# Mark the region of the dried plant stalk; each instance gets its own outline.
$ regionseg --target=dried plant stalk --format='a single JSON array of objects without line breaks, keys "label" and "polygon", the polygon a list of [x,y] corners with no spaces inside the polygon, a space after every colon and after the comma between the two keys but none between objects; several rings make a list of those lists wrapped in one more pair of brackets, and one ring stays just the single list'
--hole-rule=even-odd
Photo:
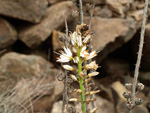
[{"label": "dried plant stalk", "polygon": [[143,19],[141,31],[140,40],[139,49],[137,59],[135,70],[134,75],[134,79],[132,87],[132,93],[131,100],[133,103],[134,106],[135,104],[135,95],[137,83],[138,78],[139,74],[139,70],[142,56],[142,52],[144,43],[144,39],[145,29],[146,19],[148,7],[148,4],[149,0],[145,0],[145,6],[143,14]]}]

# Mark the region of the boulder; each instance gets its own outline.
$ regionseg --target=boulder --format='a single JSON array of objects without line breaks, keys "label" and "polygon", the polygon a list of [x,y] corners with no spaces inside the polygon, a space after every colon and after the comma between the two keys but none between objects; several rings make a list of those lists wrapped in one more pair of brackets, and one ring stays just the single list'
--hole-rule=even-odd
[{"label": "boulder", "polygon": [[13,26],[7,21],[1,18],[0,19],[0,49],[3,49],[13,44],[17,39],[17,33]]},{"label": "boulder", "polygon": [[[48,0],[49,4],[54,4],[59,2],[62,2],[62,1],[67,1],[67,0]],[[68,1],[69,1],[69,0]]]},{"label": "boulder", "polygon": [[[120,47],[124,44],[128,42],[133,36],[136,32],[138,28],[138,26],[136,22],[132,19],[120,19],[116,18],[106,19],[97,17],[93,17],[92,19],[92,23],[91,30],[92,31],[94,35],[93,36],[91,45],[92,45],[94,50],[100,51],[100,53],[98,55],[98,62],[99,62],[104,58],[111,52]],[[88,23],[89,23],[89,19],[87,18],[85,18],[85,22]]]},{"label": "boulder", "polygon": [[19,19],[27,21],[34,23],[39,23],[41,20],[44,14],[48,4],[47,0],[27,0],[29,1],[23,0],[0,0],[0,14],[5,16]]},{"label": "boulder", "polygon": [[70,1],[64,1],[66,2],[61,2],[57,4],[53,5],[47,9],[46,14],[46,15],[42,21],[42,22],[36,25],[30,25],[23,29],[19,31],[19,39],[25,43],[28,47],[33,48],[34,48],[39,45],[49,37],[54,29],[56,29],[60,28],[60,27],[65,25],[64,22],[65,24],[65,19],[68,20],[70,20],[72,16],[71,17],[72,12],[76,6]]},{"label": "boulder", "polygon": [[95,4],[104,4],[105,2],[105,0],[95,0],[93,3],[93,0],[83,0],[84,4],[85,3],[93,4],[95,1]]},{"label": "boulder", "polygon": [[150,84],[150,72],[140,72],[139,79],[140,83],[141,82],[145,84],[143,85],[150,86],[149,82]]},{"label": "boulder", "polygon": [[65,33],[63,33],[59,31],[54,30],[52,34],[52,38],[53,50],[56,51],[60,49],[62,49],[62,45],[61,47],[62,44],[60,40],[59,41],[59,37],[64,36],[65,36]]},{"label": "boulder", "polygon": [[51,70],[53,70],[50,68],[54,66],[53,65],[49,63],[44,59],[41,57],[33,55],[27,55],[19,54],[14,52],[10,52],[1,57],[0,62],[1,66],[2,64],[4,65],[0,72],[0,79],[1,83],[0,87],[1,89],[0,93],[1,92],[8,90],[6,89],[13,88],[17,82],[23,78],[29,78],[36,77],[34,78],[43,77],[47,72],[47,76],[53,76],[50,70],[49,72],[48,69]]},{"label": "boulder", "polygon": [[[29,113],[35,113],[39,112],[43,113],[46,112],[50,112],[53,103],[58,99],[59,99],[63,92],[64,86],[63,82],[56,79],[56,75],[57,76],[59,72],[57,69],[53,69],[53,65],[48,62],[41,57],[33,55],[25,55],[12,52],[6,54],[1,58],[0,63],[3,64],[5,63],[5,68],[2,68],[0,72],[0,89],[1,87],[0,95],[1,93],[0,97],[2,96],[3,92],[10,92],[11,95],[3,95],[6,96],[6,101],[5,99],[1,100],[1,105],[7,105],[9,111],[10,108],[14,113],[18,113],[23,111],[24,110],[21,106],[25,107],[28,112]],[[16,108],[18,108],[17,110],[16,112]],[[0,111],[2,110],[1,108]]]},{"label": "boulder", "polygon": [[113,12],[114,10],[114,13],[118,14],[116,15],[121,15],[121,17],[124,17],[126,12],[129,10],[131,2],[132,4],[133,2],[133,0],[106,0],[106,4]]}]

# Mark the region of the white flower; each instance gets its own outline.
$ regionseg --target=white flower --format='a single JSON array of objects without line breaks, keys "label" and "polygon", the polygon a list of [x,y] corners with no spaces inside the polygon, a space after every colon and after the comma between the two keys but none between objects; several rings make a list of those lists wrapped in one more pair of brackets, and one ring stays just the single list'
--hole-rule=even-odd
[{"label": "white flower", "polygon": [[89,40],[91,37],[91,35],[87,35],[83,41],[84,44],[86,44]]},{"label": "white flower", "polygon": [[86,46],[83,46],[81,50],[80,56],[83,57],[85,57],[89,55],[88,51],[86,50]]},{"label": "white flower", "polygon": [[93,108],[92,111],[91,109],[89,113],[93,113],[97,110],[98,110],[97,106],[96,108]]},{"label": "white flower", "polygon": [[63,47],[64,51],[65,52],[61,51],[61,54],[57,61],[58,62],[62,62],[63,63],[68,62],[73,59],[72,54],[72,53],[69,48]]},{"label": "white flower", "polygon": [[94,51],[89,54],[90,55],[85,56],[85,60],[87,60],[91,59],[96,56],[97,56],[97,55],[96,51]]},{"label": "white flower", "polygon": [[70,74],[70,76],[74,81],[78,81],[76,76],[72,74]]},{"label": "white flower", "polygon": [[93,73],[89,73],[88,76],[88,77],[92,77],[98,75],[100,73],[98,72],[91,72]]},{"label": "white flower", "polygon": [[73,71],[74,69],[72,66],[68,65],[62,65],[63,68],[70,71]]},{"label": "white flower", "polygon": [[74,63],[78,63],[79,62],[79,58],[77,56],[73,58]]},{"label": "white flower", "polygon": [[78,33],[76,31],[74,32],[70,35],[72,44],[74,45],[78,45],[80,48],[82,45],[82,39],[81,35],[78,35]]},{"label": "white flower", "polygon": [[82,45],[82,39],[81,35],[79,35],[75,38],[77,38],[77,44],[80,48]]},{"label": "white flower", "polygon": [[71,36],[71,41],[73,45],[76,45],[77,41],[77,37],[76,39],[77,35],[77,32],[73,32],[72,34],[71,32],[70,38]]},{"label": "white flower", "polygon": [[94,60],[92,63],[91,61],[91,63],[86,65],[85,68],[85,69],[90,70],[88,69],[93,69],[97,70],[98,66]]},{"label": "white flower", "polygon": [[72,98],[68,100],[71,102],[78,102],[80,100],[76,98]]}]

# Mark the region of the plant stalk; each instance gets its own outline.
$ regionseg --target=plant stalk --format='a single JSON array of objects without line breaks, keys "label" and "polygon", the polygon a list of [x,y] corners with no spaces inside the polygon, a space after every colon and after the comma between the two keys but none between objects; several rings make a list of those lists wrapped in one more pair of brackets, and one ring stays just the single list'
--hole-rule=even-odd
[{"label": "plant stalk", "polygon": [[85,100],[85,95],[84,86],[83,81],[84,83],[82,76],[81,78],[80,74],[82,71],[82,63],[80,55],[81,51],[80,47],[79,49],[78,47],[78,55],[79,61],[78,66],[78,70],[79,84],[80,88],[82,92],[81,95],[81,104],[82,112],[85,113],[86,113],[86,107],[84,102]]},{"label": "plant stalk", "polygon": [[134,74],[134,78],[132,90],[132,95],[131,99],[133,103],[134,105],[135,103],[135,95],[137,82],[139,74],[139,70],[141,61],[142,53],[144,41],[145,28],[146,20],[147,13],[148,7],[148,1],[150,0],[145,0],[145,7],[143,13],[143,19],[141,31],[140,40],[139,49],[137,59],[135,70]]},{"label": "plant stalk", "polygon": [[82,4],[82,0],[79,0],[80,12],[81,24],[83,23],[83,11]]}]

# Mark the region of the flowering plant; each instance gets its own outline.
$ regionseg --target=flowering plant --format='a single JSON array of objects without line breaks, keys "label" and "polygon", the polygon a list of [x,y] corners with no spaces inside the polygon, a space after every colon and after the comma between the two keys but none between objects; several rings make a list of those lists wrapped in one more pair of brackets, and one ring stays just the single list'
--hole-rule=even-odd
[{"label": "flowering plant", "polygon": [[[91,98],[89,98],[87,97],[95,94],[99,92],[99,90],[94,90],[93,92],[91,86],[92,84],[90,82],[92,77],[97,75],[100,73],[96,71],[98,67],[98,66],[96,63],[96,61],[90,61],[97,55],[96,51],[91,51],[91,53],[88,49],[88,45],[92,37],[92,36],[90,33],[88,26],[85,24],[80,24],[82,25],[77,25],[76,29],[77,30],[72,33],[70,33],[68,41],[69,40],[70,40],[69,45],[66,45],[66,43],[63,47],[63,51],[62,49],[59,54],[60,55],[57,59],[57,63],[58,62],[62,63],[62,67],[66,70],[70,72],[69,77],[79,84],[79,89],[74,89],[74,92],[78,93],[82,97],[78,98],[70,98],[69,101],[81,102],[81,108],[83,113],[86,113],[86,104],[96,100],[97,99]],[[92,113],[96,111],[97,109],[98,108],[94,108],[90,110],[90,113]],[[78,68],[76,70],[76,67],[71,65],[72,63],[77,65]],[[94,70],[93,71],[88,73],[86,72],[90,70]],[[88,63],[84,65],[85,62],[89,62]]]}]

